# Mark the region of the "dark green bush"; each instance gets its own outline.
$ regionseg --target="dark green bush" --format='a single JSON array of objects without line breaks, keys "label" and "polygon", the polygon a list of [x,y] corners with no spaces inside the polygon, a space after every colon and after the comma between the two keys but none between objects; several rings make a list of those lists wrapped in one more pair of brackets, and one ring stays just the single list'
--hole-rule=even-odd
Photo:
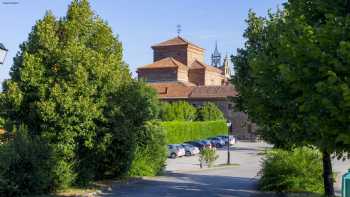
[{"label": "dark green bush", "polygon": [[165,165],[165,162],[167,157],[166,140],[164,131],[162,127],[156,122],[147,122],[137,137],[137,146],[133,160],[131,166],[129,170],[129,176],[153,176],[158,174],[162,170]]},{"label": "dark green bush", "polygon": [[106,109],[105,116],[108,121],[104,126],[107,129],[100,133],[99,142],[97,147],[96,156],[92,160],[96,162],[94,165],[98,168],[96,173],[97,179],[113,178],[127,175],[131,167],[135,152],[138,146],[146,147],[153,150],[154,143],[153,138],[158,137],[158,131],[155,126],[151,126],[149,121],[151,121],[158,117],[159,109],[158,99],[157,99],[155,90],[141,82],[134,81],[127,84],[122,84],[110,98],[108,106],[111,108]]},{"label": "dark green bush", "polygon": [[220,120],[225,120],[223,112],[213,103],[209,102],[208,102],[206,103],[198,109],[197,116],[197,120],[202,121],[207,121]]},{"label": "dark green bush", "polygon": [[260,180],[259,186],[261,190],[267,191],[288,192],[312,192],[319,193],[323,192],[322,163],[322,158],[320,153],[316,150],[309,148],[297,148],[291,151],[287,151],[278,149],[274,149],[268,152],[263,162],[262,169],[260,173],[262,176]]},{"label": "dark green bush", "polygon": [[24,127],[21,127],[13,139],[8,143],[0,146],[0,196],[4,196],[9,197],[27,195],[40,194],[49,192],[59,188],[61,183],[60,180],[57,180],[58,176],[67,177],[67,173],[58,174],[54,172],[59,168],[57,161],[56,163],[55,155],[50,146],[44,141],[37,138],[31,138]]},{"label": "dark green bush", "polygon": [[163,103],[161,108],[160,119],[164,121],[192,121],[196,119],[196,115],[197,111],[195,107],[194,107],[190,104],[189,103],[184,101],[179,101],[181,102],[167,103]]},{"label": "dark green bush", "polygon": [[220,135],[226,135],[227,133],[227,129],[226,122],[224,121],[206,121],[204,122],[200,121],[196,122],[180,121],[174,121],[170,122],[162,122],[161,124],[165,131],[167,139],[167,142],[170,144],[178,143],[182,143],[186,141],[195,140],[205,139],[209,137]]}]

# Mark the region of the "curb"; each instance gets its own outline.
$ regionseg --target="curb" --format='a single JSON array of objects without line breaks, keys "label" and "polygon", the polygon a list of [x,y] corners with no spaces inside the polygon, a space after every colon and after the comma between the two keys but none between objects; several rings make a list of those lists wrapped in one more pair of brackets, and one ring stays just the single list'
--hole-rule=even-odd
[{"label": "curb", "polygon": [[239,164],[233,163],[235,164],[232,164],[228,166],[215,166],[211,168],[198,168],[194,169],[182,170],[166,171],[165,174],[165,175],[169,174],[185,172],[193,172],[208,171],[220,169],[233,168],[239,167],[241,165]]}]

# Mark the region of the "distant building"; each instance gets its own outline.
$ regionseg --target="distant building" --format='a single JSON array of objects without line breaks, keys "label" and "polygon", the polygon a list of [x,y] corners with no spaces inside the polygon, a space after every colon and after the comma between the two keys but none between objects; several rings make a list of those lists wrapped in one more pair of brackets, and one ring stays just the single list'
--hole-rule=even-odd
[{"label": "distant building", "polygon": [[154,62],[150,64],[139,67],[137,71],[139,79],[142,79],[149,83],[158,93],[160,100],[169,102],[185,100],[197,107],[201,106],[206,102],[214,102],[223,112],[226,118],[233,123],[233,133],[240,138],[250,138],[254,134],[249,132],[251,126],[247,124],[247,119],[245,114],[240,112],[233,112],[233,104],[231,98],[237,95],[236,91],[229,81],[231,74],[229,66],[229,58],[226,56],[221,66],[221,57],[216,44],[214,52],[212,56],[212,65],[207,65],[204,61],[204,49],[190,42],[179,36],[152,46]]}]

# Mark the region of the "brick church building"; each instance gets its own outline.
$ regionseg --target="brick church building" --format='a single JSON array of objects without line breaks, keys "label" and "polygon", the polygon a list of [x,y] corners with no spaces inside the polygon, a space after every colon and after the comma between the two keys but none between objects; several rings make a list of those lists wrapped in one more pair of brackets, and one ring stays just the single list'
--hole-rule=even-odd
[{"label": "brick church building", "polygon": [[255,136],[252,132],[252,125],[247,122],[247,118],[245,114],[240,112],[234,112],[231,98],[237,95],[237,93],[229,81],[231,74],[229,66],[229,60],[227,55],[221,65],[221,57],[216,45],[214,53],[212,55],[212,62],[210,66],[204,62],[204,55],[205,49],[190,42],[179,36],[152,46],[153,52],[153,63],[137,68],[138,78],[144,80],[157,91],[160,100],[167,102],[182,101],[186,101],[197,107],[201,106],[206,102],[213,102],[223,111],[225,118],[231,121],[233,126],[233,134],[242,139],[251,138]]}]

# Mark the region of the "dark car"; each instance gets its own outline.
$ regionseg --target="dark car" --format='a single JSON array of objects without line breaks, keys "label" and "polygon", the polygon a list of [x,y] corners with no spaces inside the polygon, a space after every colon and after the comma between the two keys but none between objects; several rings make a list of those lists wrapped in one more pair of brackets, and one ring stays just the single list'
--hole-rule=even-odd
[{"label": "dark car", "polygon": [[200,149],[200,150],[204,149],[202,148],[205,147],[205,144],[200,141],[189,141],[184,143],[189,144],[190,144]]},{"label": "dark car", "polygon": [[225,142],[222,138],[218,137],[211,137],[213,138],[208,138],[208,140],[210,140],[212,145],[215,147],[220,148],[224,146],[225,146]]},{"label": "dark car", "polygon": [[202,140],[199,142],[202,142],[204,144],[205,148],[212,148],[213,147],[210,140]]}]

